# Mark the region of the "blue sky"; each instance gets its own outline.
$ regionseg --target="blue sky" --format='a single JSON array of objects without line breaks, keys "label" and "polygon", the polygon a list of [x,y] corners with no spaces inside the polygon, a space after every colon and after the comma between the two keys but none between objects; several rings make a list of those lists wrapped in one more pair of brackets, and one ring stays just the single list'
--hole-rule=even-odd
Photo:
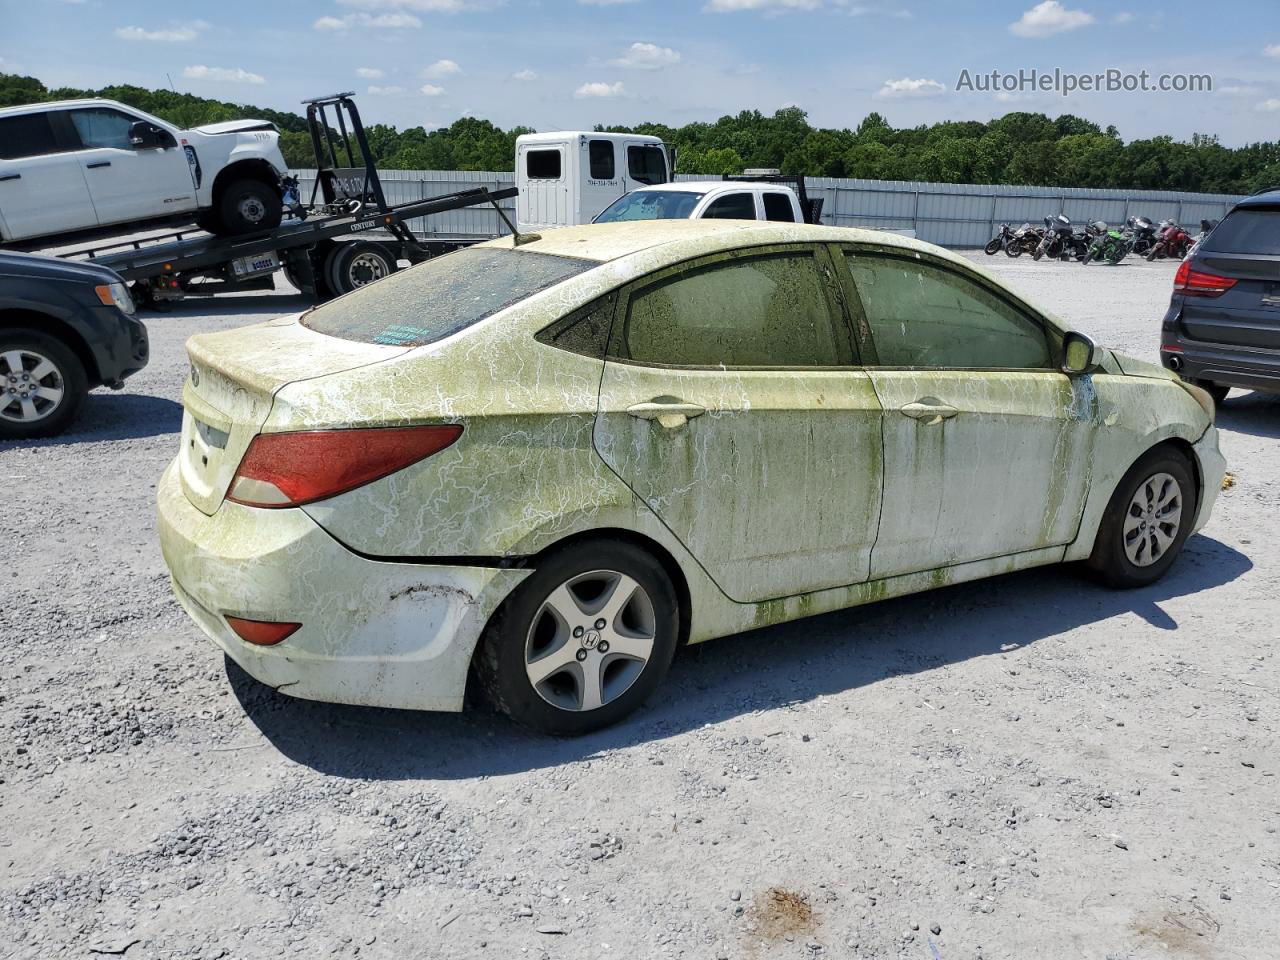
[{"label": "blue sky", "polygon": [[[1273,0],[1143,1],[1049,0],[927,2],[920,0],[224,0],[218,4],[120,0],[0,0],[0,71],[33,74],[50,85],[99,86],[116,81],[177,90],[291,110],[303,96],[356,89],[367,122],[436,126],[467,114],[544,130],[654,120],[678,125],[751,108],[767,111],[798,104],[818,126],[853,126],[874,109],[899,126],[949,119],[985,119],[1016,109],[1074,113],[1118,127],[1124,137],[1216,133],[1228,144],[1280,138],[1280,5]],[[1090,72],[1106,70],[1209,73],[1212,93],[1002,94],[954,89],[963,69],[973,74],[1036,68]]]}]

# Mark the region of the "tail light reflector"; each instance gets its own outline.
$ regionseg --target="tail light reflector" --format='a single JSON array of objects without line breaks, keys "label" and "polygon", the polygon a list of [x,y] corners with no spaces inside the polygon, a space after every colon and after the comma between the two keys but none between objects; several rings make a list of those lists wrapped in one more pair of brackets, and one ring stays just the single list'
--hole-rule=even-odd
[{"label": "tail light reflector", "polygon": [[271,646],[281,643],[301,627],[301,623],[261,621],[229,616],[225,616],[227,623],[239,637],[249,643],[260,646]]},{"label": "tail light reflector", "polygon": [[463,432],[461,424],[394,428],[342,429],[259,435],[250,444],[231,483],[227,498],[233,502],[261,508],[290,508],[335,496],[379,479],[419,461],[453,444]]},{"label": "tail light reflector", "polygon": [[1237,284],[1237,279],[1220,276],[1192,269],[1189,259],[1180,264],[1174,279],[1174,291],[1187,296],[1218,297]]}]

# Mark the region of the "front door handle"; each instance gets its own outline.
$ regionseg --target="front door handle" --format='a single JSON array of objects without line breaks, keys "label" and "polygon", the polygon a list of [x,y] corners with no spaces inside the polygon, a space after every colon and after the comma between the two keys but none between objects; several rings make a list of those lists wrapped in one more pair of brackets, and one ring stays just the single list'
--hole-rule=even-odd
[{"label": "front door handle", "polygon": [[0,182],[21,179],[21,173],[13,173],[0,176]]},{"label": "front door handle", "polygon": [[957,415],[959,410],[932,397],[928,397],[904,405],[900,410],[904,415],[923,422],[927,425],[936,425]]},{"label": "front door handle", "polygon": [[99,161],[86,164],[87,169],[94,169],[112,166],[110,161]]},{"label": "front door handle", "polygon": [[650,401],[638,403],[628,407],[626,412],[633,417],[650,420],[657,420],[660,425],[668,429],[674,429],[684,426],[688,420],[704,414],[706,409],[698,404],[688,403],[674,397],[658,397]]}]

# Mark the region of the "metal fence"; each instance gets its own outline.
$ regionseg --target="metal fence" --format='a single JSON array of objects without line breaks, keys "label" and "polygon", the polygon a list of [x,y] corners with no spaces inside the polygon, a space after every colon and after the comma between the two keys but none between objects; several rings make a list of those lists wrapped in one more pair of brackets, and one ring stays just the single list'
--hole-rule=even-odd
[{"label": "metal fence", "polygon": [[[1193,232],[1201,219],[1219,219],[1241,197],[1168,191],[1136,191],[996,185],[946,184],[827,178],[805,178],[809,195],[824,198],[822,219],[825,224],[911,230],[923,240],[951,247],[980,247],[993,236],[1000,223],[1041,222],[1043,217],[1064,214],[1079,224],[1098,218],[1114,224],[1133,216],[1147,216],[1154,222],[1171,217]],[[401,203],[479,186],[498,189],[515,185],[513,173],[391,170],[380,172],[388,202]],[[493,236],[507,231],[493,208],[476,206],[410,222],[414,231],[430,236]],[[298,170],[304,202],[310,197],[315,171]],[[514,201],[508,199],[500,204],[514,221]],[[677,179],[692,180],[701,177],[681,174]]]}]

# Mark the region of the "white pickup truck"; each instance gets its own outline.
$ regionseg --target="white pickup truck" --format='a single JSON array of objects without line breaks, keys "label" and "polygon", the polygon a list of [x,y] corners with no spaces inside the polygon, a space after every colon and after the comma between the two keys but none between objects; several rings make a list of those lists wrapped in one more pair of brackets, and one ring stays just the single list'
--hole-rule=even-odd
[{"label": "white pickup truck", "polygon": [[95,99],[36,104],[0,110],[0,245],[31,247],[42,239],[70,239],[137,226],[194,221],[214,233],[228,236],[277,227],[282,217],[285,166],[274,124],[258,120],[231,121],[183,131],[160,119],[114,101]]}]

